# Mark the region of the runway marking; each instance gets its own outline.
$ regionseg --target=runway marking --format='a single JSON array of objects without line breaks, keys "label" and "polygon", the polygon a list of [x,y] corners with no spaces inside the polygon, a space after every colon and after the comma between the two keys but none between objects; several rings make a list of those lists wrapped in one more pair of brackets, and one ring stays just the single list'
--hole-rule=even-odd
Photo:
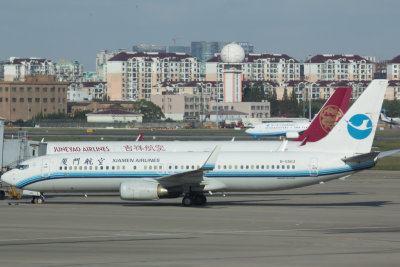
[{"label": "runway marking", "polygon": [[112,238],[135,237],[156,237],[165,236],[163,237],[171,236],[181,236],[190,234],[195,235],[205,235],[216,234],[225,235],[253,233],[296,232],[312,232],[329,231],[352,230],[365,230],[388,229],[399,229],[398,227],[382,226],[366,226],[364,227],[352,227],[330,228],[306,228],[284,229],[275,229],[253,230],[242,230],[220,231],[192,231],[184,232],[186,231],[172,232],[161,232],[127,233],[118,233],[110,235],[100,235],[78,236],[45,237],[37,238],[24,238],[4,239],[0,239],[0,242],[10,242],[35,241],[58,240],[89,239]]}]

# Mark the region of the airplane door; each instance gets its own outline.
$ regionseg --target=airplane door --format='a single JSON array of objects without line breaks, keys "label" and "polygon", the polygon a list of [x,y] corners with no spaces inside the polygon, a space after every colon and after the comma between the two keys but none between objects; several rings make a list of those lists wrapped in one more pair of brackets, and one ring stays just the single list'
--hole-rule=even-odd
[{"label": "airplane door", "polygon": [[310,162],[309,168],[310,176],[316,176],[314,177],[318,176],[318,159],[316,158],[312,158],[311,157]]},{"label": "airplane door", "polygon": [[48,160],[44,159],[43,158],[42,165],[42,177],[48,177],[50,172],[50,164]]}]

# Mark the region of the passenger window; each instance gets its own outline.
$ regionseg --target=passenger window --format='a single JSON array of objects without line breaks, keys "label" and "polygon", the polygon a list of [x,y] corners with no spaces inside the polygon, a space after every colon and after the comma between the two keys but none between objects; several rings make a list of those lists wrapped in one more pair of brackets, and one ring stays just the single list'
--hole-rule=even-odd
[{"label": "passenger window", "polygon": [[62,166],[61,167],[60,165],[59,170],[62,170]]},{"label": "passenger window", "polygon": [[282,169],[285,169],[285,165],[282,165]]},{"label": "passenger window", "polygon": [[249,169],[249,165],[246,165],[246,169]]},{"label": "passenger window", "polygon": [[65,165],[64,170],[67,170],[67,166],[66,167]]},{"label": "passenger window", "polygon": [[109,166],[106,166],[106,170],[109,170]]},{"label": "passenger window", "polygon": [[112,166],[112,170],[115,170],[115,166]]},{"label": "passenger window", "polygon": [[120,168],[120,166],[117,166],[117,170],[121,169]]},{"label": "passenger window", "polygon": [[186,169],[189,169],[189,167],[190,166],[186,165]]},{"label": "passenger window", "polygon": [[147,170],[147,165],[145,165],[144,168],[144,170]]},{"label": "passenger window", "polygon": [[87,170],[87,166],[84,166],[84,170]]},{"label": "passenger window", "polygon": [[103,170],[103,166],[100,166],[100,170]]},{"label": "passenger window", "polygon": [[274,169],[274,165],[271,165],[271,169]]},{"label": "passenger window", "polygon": [[169,169],[172,169],[172,166],[169,166]]},{"label": "passenger window", "polygon": [[89,166],[89,170],[92,170],[92,166]]},{"label": "passenger window", "polygon": [[98,170],[98,166],[95,166],[95,170]]},{"label": "passenger window", "polygon": [[290,169],[290,165],[287,165],[286,168],[289,169]]},{"label": "passenger window", "polygon": [[179,166],[175,165],[175,169],[178,169],[178,167]]},{"label": "passenger window", "polygon": [[77,170],[77,166],[74,166],[74,170]]},{"label": "passenger window", "polygon": [[192,169],[195,169],[195,167],[196,166],[192,165]]},{"label": "passenger window", "polygon": [[254,165],[251,165],[251,169],[254,169]]},{"label": "passenger window", "polygon": [[133,169],[136,170],[136,166],[133,166]]},{"label": "passenger window", "polygon": [[152,168],[152,166],[149,166],[149,170],[153,169]]},{"label": "passenger window", "polygon": [[279,169],[279,165],[278,166],[277,164],[276,169]]},{"label": "passenger window", "polygon": [[82,170],[82,166],[79,166],[79,170]]},{"label": "passenger window", "polygon": [[295,165],[292,165],[292,169],[295,169]]},{"label": "passenger window", "polygon": [[232,165],[229,165],[229,169],[232,169]]},{"label": "passenger window", "polygon": [[226,169],[226,165],[224,165],[223,168]]},{"label": "passenger window", "polygon": [[69,166],[69,170],[72,170],[72,166]]},{"label": "passenger window", "polygon": [[256,169],[259,169],[259,165],[256,165]]},{"label": "passenger window", "polygon": [[241,164],[240,169],[243,169],[243,165],[242,166]]}]

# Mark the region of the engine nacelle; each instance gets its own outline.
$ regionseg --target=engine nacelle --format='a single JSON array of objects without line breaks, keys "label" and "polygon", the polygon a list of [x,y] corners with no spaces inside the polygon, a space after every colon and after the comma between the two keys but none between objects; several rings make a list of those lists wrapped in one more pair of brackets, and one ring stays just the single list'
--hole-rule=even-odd
[{"label": "engine nacelle", "polygon": [[289,139],[295,139],[299,137],[299,133],[297,132],[287,132],[286,134],[286,138]]},{"label": "engine nacelle", "polygon": [[156,200],[164,196],[168,196],[168,190],[163,187],[157,182],[142,180],[135,181],[129,181],[121,183],[120,188],[120,195],[121,199],[126,200]]}]

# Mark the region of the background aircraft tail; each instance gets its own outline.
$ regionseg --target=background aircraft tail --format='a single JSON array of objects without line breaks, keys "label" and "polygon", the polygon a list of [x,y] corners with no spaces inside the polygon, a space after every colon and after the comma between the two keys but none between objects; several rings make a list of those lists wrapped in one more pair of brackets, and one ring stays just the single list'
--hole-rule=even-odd
[{"label": "background aircraft tail", "polygon": [[352,87],[338,87],[335,91],[327,101],[313,120],[308,128],[304,131],[300,137],[294,141],[303,141],[302,145],[308,142],[315,142],[321,139],[327,135],[340,119],[344,115],[348,109],[351,95]]},{"label": "background aircraft tail", "polygon": [[370,84],[337,124],[328,134],[325,138],[313,143],[309,143],[302,147],[306,150],[349,153],[353,154],[370,152],[376,129],[386,89],[388,84],[388,80],[373,80]]}]

